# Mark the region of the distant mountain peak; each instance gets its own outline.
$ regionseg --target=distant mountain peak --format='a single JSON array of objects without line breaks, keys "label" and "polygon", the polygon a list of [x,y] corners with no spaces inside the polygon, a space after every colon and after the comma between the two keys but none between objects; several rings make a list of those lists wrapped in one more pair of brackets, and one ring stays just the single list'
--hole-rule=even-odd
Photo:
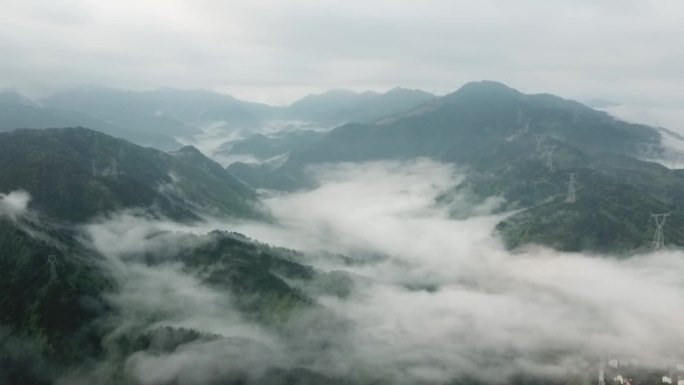
[{"label": "distant mountain peak", "polygon": [[192,145],[186,145],[176,151],[175,153],[183,155],[199,155],[204,156],[201,151],[194,146]]},{"label": "distant mountain peak", "polygon": [[360,95],[364,96],[377,97],[382,95],[384,95],[375,91],[369,90],[362,92]]},{"label": "distant mountain peak", "polygon": [[321,94],[318,95],[358,95],[358,92],[356,92],[352,90],[341,88],[334,88],[321,93]]},{"label": "distant mountain peak", "polygon": [[500,97],[504,96],[513,97],[519,97],[523,95],[521,92],[502,83],[496,81],[486,80],[476,81],[467,83],[453,93],[447,96],[462,96],[489,97],[496,96]]},{"label": "distant mountain peak", "polygon": [[428,97],[433,97],[434,95],[422,90],[418,89],[414,89],[402,87],[395,87],[383,93],[385,96],[396,95],[420,95]]}]

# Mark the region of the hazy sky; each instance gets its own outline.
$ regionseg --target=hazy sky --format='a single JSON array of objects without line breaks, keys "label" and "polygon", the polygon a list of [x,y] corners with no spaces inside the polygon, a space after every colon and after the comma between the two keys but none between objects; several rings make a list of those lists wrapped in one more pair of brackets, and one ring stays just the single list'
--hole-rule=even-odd
[{"label": "hazy sky", "polygon": [[132,89],[146,89],[164,86],[213,89],[242,98],[274,103],[286,103],[305,94],[335,87],[383,90],[396,86],[420,88],[436,93],[448,93],[468,81],[484,79],[498,80],[527,92],[550,92],[577,99],[604,98],[645,107],[678,108],[684,101],[684,52],[681,48],[681,38],[684,34],[684,3],[679,0],[515,0],[427,0],[348,0],[344,1],[312,0],[117,0],[1,0],[0,27],[0,87],[13,87],[32,92],[44,92],[57,87],[97,84]]}]

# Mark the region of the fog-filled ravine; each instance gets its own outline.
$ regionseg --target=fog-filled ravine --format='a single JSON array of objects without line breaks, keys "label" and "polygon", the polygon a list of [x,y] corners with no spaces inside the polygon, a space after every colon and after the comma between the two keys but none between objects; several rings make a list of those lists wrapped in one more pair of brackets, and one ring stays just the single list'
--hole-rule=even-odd
[{"label": "fog-filled ravine", "polygon": [[[601,358],[616,353],[668,362],[681,353],[681,344],[675,343],[684,333],[684,321],[679,310],[684,293],[684,253],[674,249],[617,259],[599,254],[563,253],[537,246],[508,252],[495,232],[496,223],[512,213],[499,211],[504,202],[496,196],[475,204],[463,195],[443,204],[438,198],[464,177],[462,169],[427,159],[403,161],[325,164],[310,170],[320,185],[314,189],[285,194],[265,193],[263,201],[272,221],[228,221],[209,217],[192,223],[163,220],[131,211],[116,212],[76,226],[77,240],[103,257],[98,263],[114,278],[116,288],[104,297],[115,320],[108,328],[104,350],[96,359],[60,374],[62,383],[98,383],[124,380],[142,384],[267,383],[287,375],[298,381],[348,383],[442,383],[451,381],[506,382],[521,376],[569,384],[594,379]],[[254,255],[271,254],[313,269],[301,274],[275,268],[275,276],[306,300],[285,302],[281,293],[227,289],[224,282],[211,276],[219,271],[228,282],[232,271],[239,271],[240,265],[224,261],[229,255],[217,254],[217,260],[198,264],[183,255],[216,241],[206,235],[215,230],[238,232],[231,236],[243,242],[245,236],[271,245],[300,251],[263,249]],[[3,196],[0,205],[3,220],[28,228],[21,216],[32,217],[27,193],[15,192]],[[8,339],[2,353],[4,361],[22,360],[21,345]],[[124,350],[119,340],[138,334],[147,335],[147,344],[130,342]],[[66,265],[58,260],[56,267],[57,280],[67,277]],[[266,296],[255,305],[243,296]],[[50,275],[39,277],[51,285]]]}]

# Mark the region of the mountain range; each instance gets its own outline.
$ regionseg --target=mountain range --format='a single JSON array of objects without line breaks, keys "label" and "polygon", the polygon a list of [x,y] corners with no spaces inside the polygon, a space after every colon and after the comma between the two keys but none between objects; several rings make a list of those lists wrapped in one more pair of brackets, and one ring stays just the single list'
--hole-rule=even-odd
[{"label": "mountain range", "polygon": [[[569,251],[588,250],[622,252],[647,246],[654,230],[650,213],[671,212],[674,218],[684,215],[684,180],[681,171],[669,169],[659,164],[639,159],[638,155],[647,147],[652,154],[662,154],[661,130],[649,126],[627,123],[573,101],[546,94],[527,95],[496,82],[484,81],[467,84],[454,93],[432,100],[417,108],[367,124],[352,123],[338,127],[306,147],[292,153],[284,163],[276,166],[235,163],[227,167],[231,173],[252,187],[291,190],[308,187],[313,183],[306,170],[312,164],[426,157],[468,168],[468,177],[455,189],[468,191],[476,199],[499,195],[507,200],[504,210],[521,210],[500,224],[499,229],[510,248],[534,242]],[[578,177],[577,204],[564,204],[571,172]],[[673,221],[670,227],[672,244],[684,245],[684,221]]]},{"label": "mountain range", "polygon": [[[0,133],[0,193],[23,191],[32,198],[22,215],[0,211],[0,268],[6,274],[0,285],[0,383],[50,384],[58,378],[95,373],[86,383],[127,383],[121,374],[129,356],[147,354],[153,357],[201,342],[218,341],[240,353],[236,359],[258,347],[259,341],[229,339],[190,328],[163,325],[165,307],[143,302],[147,313],[112,305],[135,277],[121,273],[126,267],[159,275],[178,270],[220,294],[218,300],[230,300],[241,318],[278,333],[286,341],[294,317],[321,306],[317,297],[323,293],[328,301],[347,296],[352,281],[343,273],[321,271],[307,265],[299,251],[266,245],[236,233],[214,231],[204,234],[178,233],[154,226],[139,236],[151,245],[116,256],[100,252],[88,225],[126,212],[148,219],[186,224],[208,217],[236,220],[271,221],[259,202],[258,188],[292,191],[316,186],[307,168],[326,163],[429,158],[464,169],[464,178],[437,198],[433,205],[450,209],[456,197],[466,196],[473,206],[495,196],[506,202],[497,211],[504,217],[495,228],[507,248],[518,249],[537,244],[568,252],[582,251],[601,252],[621,259],[651,247],[655,228],[651,214],[670,213],[664,235],[668,246],[684,246],[684,172],[642,158],[666,154],[662,129],[624,122],[573,101],[547,94],[527,95],[495,81],[472,82],[441,98],[416,91],[394,90],[385,94],[334,92],[304,99],[283,110],[202,91],[160,90],[144,94],[104,89],[57,94],[39,104],[13,93],[0,94],[0,107],[10,112],[0,118],[5,132]],[[281,160],[259,164],[234,163],[225,168],[191,145],[165,152],[113,137],[140,133],[168,138],[194,133],[203,122],[220,120],[247,127],[267,119],[283,118],[345,123],[329,131],[301,131],[255,136],[231,144],[227,151]],[[267,366],[257,375],[238,370],[231,372],[227,383],[354,383],[308,369]],[[90,124],[90,128],[73,127],[8,129],[22,120],[40,126]],[[326,349],[325,340],[296,341],[309,348]],[[460,207],[451,213],[455,220],[472,215]],[[138,284],[145,288],[151,278],[146,276]]]},{"label": "mountain range", "polygon": [[[263,161],[277,156],[279,160],[260,164],[232,163],[225,169],[189,145],[171,153],[144,148],[85,129],[18,130],[0,135],[0,162],[0,190],[7,191],[24,188],[34,197],[33,205],[60,219],[81,220],[123,208],[143,208],[171,218],[186,219],[207,215],[258,216],[255,189],[295,190],[313,185],[306,171],[309,165],[342,161],[347,162],[425,157],[467,168],[467,178],[452,193],[466,192],[476,200],[498,195],[508,203],[500,210],[519,210],[498,226],[507,245],[514,248],[533,242],[568,251],[590,250],[621,253],[647,246],[654,230],[650,214],[672,212],[669,228],[671,244],[683,243],[684,223],[674,219],[682,215],[684,184],[682,173],[642,159],[639,154],[664,155],[663,129],[624,122],[574,101],[547,94],[526,95],[495,81],[473,82],[442,98],[420,92],[396,89],[383,94],[336,91],[306,98],[290,106],[287,113],[323,122],[347,109],[368,117],[359,103],[381,115],[390,111],[377,105],[405,106],[406,110],[364,123],[346,123],[328,132],[298,130],[266,135],[256,134],[216,150],[253,156]],[[144,94],[100,89],[61,92],[43,101],[44,108],[17,94],[3,94],[0,104],[16,110],[46,108],[62,112],[78,108],[87,112],[68,112],[82,116],[119,117],[118,125],[138,119],[146,111],[162,111],[158,116],[174,120],[169,129],[181,135],[190,126],[183,123],[234,118],[244,124],[256,124],[258,115],[276,114],[271,108],[204,91],[179,91],[166,88]],[[570,174],[575,174],[577,202],[566,203]],[[439,203],[448,204],[450,194],[444,194]],[[410,108],[419,98],[423,104]],[[53,172],[47,166],[59,165]],[[670,140],[682,140],[671,134]]]},{"label": "mountain range", "polygon": [[145,146],[149,146],[164,150],[174,150],[180,147],[179,138],[190,138],[203,132],[206,127],[222,127],[228,130],[245,129],[256,129],[266,122],[274,120],[304,121],[318,126],[331,127],[349,122],[369,122],[419,105],[434,96],[422,91],[397,88],[383,94],[372,92],[357,93],[350,91],[334,90],[318,95],[311,95],[286,107],[279,107],[239,100],[230,96],[204,90],[184,90],[164,88],[143,92],[128,91],[103,87],[82,87],[60,91],[34,102],[15,92],[9,91],[0,93],[0,131],[24,128],[87,127]]},{"label": "mountain range", "polygon": [[125,209],[134,209],[178,220],[198,219],[204,215],[256,217],[260,216],[254,191],[237,180],[218,164],[207,158],[196,149],[188,146],[171,153],[139,146],[92,130],[80,128],[60,128],[56,129],[23,129],[0,134],[0,191],[7,192],[24,189],[32,198],[32,207],[54,218],[74,222],[87,220],[93,217]]}]

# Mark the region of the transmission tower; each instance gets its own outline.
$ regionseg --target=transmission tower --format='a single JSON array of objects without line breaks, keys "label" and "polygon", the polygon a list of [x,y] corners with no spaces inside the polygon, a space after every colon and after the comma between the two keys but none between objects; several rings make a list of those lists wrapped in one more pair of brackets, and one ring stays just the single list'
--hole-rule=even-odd
[{"label": "transmission tower", "polygon": [[551,171],[553,171],[553,161],[552,163],[553,157],[553,151],[555,150],[556,146],[550,145],[546,146],[543,146],[544,154],[546,157],[546,164],[547,168]]},{"label": "transmission tower", "polygon": [[539,153],[543,152],[542,151],[543,136],[538,134],[535,134],[534,137],[536,141],[536,151]]},{"label": "transmission tower", "polygon": [[53,255],[49,255],[48,258],[48,263],[50,267],[50,281],[54,281],[57,279],[56,264],[56,257]]},{"label": "transmission tower", "polygon": [[651,246],[652,250],[658,250],[664,247],[664,226],[666,222],[667,218],[672,213],[661,213],[659,214],[651,214],[651,217],[653,217],[656,225],[656,232],[653,240]]},{"label": "transmission tower", "polygon": [[575,185],[576,181],[576,173],[570,173],[569,177],[570,177],[569,181],[567,182],[568,184],[568,189],[566,201],[568,203],[575,203],[576,201],[576,189]]}]

